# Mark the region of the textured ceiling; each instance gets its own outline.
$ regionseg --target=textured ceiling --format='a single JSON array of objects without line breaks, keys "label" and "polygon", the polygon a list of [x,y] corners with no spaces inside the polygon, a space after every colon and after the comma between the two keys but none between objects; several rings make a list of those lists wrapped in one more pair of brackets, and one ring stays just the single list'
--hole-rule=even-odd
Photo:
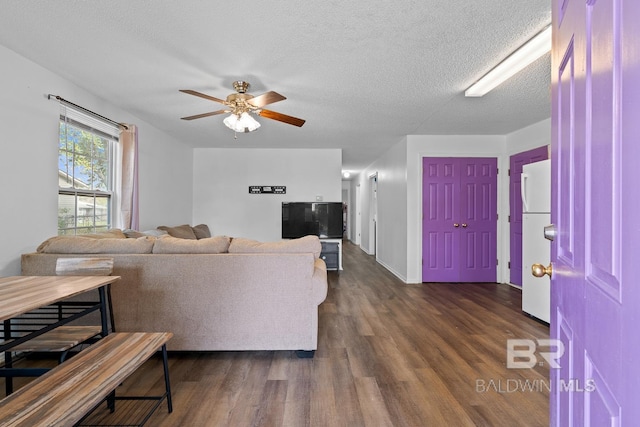
[{"label": "textured ceiling", "polygon": [[[342,148],[344,170],[361,170],[406,135],[429,134],[505,134],[550,117],[550,55],[545,56],[483,98],[464,98],[463,90],[551,21],[550,0],[515,1],[511,0],[407,0],[403,1],[371,0],[300,2],[289,0],[234,2],[215,0],[119,0],[101,1],[69,0],[0,0],[0,43],[194,147]],[[219,104],[178,92],[179,89],[193,89],[222,99],[233,92],[232,82],[239,79],[249,80],[254,96],[272,89],[288,98],[267,108],[308,120],[302,129],[259,117],[262,126],[258,131],[233,138],[233,133],[222,124],[223,115],[183,122],[180,117],[221,109]]]}]

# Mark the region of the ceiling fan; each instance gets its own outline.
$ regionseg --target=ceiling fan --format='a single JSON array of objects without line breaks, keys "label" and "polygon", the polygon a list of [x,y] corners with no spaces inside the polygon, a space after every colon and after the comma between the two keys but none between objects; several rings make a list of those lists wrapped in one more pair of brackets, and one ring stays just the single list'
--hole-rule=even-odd
[{"label": "ceiling fan", "polygon": [[237,132],[250,132],[260,127],[260,123],[256,121],[248,114],[251,113],[270,119],[300,127],[305,123],[305,120],[262,108],[265,106],[285,99],[287,98],[276,92],[272,91],[256,96],[246,93],[251,84],[245,81],[236,81],[232,84],[236,92],[231,94],[224,100],[195,91],[191,90],[179,90],[182,92],[220,103],[228,108],[210,112],[181,118],[184,120],[192,120],[221,114],[230,113],[230,115],[223,120],[226,126]]}]

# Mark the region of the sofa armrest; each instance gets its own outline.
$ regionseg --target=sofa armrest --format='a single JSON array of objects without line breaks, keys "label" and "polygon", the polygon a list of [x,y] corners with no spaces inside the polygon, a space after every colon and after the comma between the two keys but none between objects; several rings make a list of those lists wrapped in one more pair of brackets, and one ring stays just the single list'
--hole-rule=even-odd
[{"label": "sofa armrest", "polygon": [[319,305],[326,299],[328,291],[327,269],[324,260],[317,258],[314,263],[314,272],[312,276],[312,284],[313,300]]}]

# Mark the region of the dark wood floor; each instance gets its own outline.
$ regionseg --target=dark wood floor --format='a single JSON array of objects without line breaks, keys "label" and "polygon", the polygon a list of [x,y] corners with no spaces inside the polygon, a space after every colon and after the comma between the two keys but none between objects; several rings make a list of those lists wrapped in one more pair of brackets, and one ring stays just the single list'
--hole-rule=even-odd
[{"label": "dark wood floor", "polygon": [[[170,355],[170,370],[175,412],[168,414],[164,405],[149,420],[149,426],[499,426],[548,426],[549,371],[547,367],[538,365],[533,369],[507,369],[506,343],[508,339],[548,339],[548,328],[521,313],[521,292],[506,285],[490,284],[404,284],[354,245],[344,243],[343,272],[330,272],[328,298],[319,308],[319,347],[313,359],[298,359],[292,351],[182,353]],[[161,361],[155,358],[148,362],[120,387],[118,393],[159,394],[163,388]],[[118,413],[127,416],[125,406]]]}]

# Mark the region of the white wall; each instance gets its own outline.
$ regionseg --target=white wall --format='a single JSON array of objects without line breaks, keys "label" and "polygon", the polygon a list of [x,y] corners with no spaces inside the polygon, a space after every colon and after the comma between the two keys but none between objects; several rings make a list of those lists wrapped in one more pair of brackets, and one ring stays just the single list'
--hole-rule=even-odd
[{"label": "white wall", "polygon": [[[194,193],[193,224],[204,223],[208,224],[213,234],[252,238],[257,240],[270,241],[281,239],[281,203],[294,201],[305,202],[312,202],[320,195],[325,202],[340,202],[342,198],[341,173],[342,153],[339,149],[194,149],[194,165],[193,184]],[[267,194],[248,194],[248,186],[281,185],[286,186],[286,195]]]},{"label": "white wall", "polygon": [[193,200],[192,195],[193,159],[192,155],[193,149],[169,137],[165,134],[150,126],[146,125],[139,128],[139,165],[140,175],[139,180],[140,230],[154,229],[160,225],[177,225],[191,223]]},{"label": "white wall", "polygon": [[57,233],[57,155],[59,103],[46,99],[46,94],[55,94],[118,121],[134,123],[139,126],[140,176],[140,218],[142,227],[155,227],[158,222],[177,223],[190,222],[192,202],[191,194],[192,164],[191,149],[128,113],[110,104],[51,72],[0,45],[0,62],[2,66],[2,78],[0,82],[0,119],[2,127],[2,166],[0,170],[0,234],[2,238],[0,246],[0,276],[20,274],[20,254],[34,251],[43,240]]},{"label": "white wall", "polygon": [[551,119],[547,119],[514,132],[505,136],[506,140],[506,155],[508,156],[546,145],[550,145],[551,141]]}]

